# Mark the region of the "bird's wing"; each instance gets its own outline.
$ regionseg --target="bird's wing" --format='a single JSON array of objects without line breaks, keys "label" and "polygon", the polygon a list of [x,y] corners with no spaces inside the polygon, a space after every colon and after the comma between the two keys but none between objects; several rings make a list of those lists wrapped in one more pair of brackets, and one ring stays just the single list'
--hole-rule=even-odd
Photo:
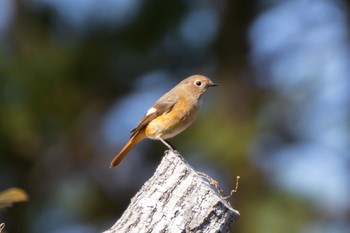
[{"label": "bird's wing", "polygon": [[174,95],[168,95],[166,94],[161,98],[151,107],[140,121],[138,125],[132,130],[131,131],[132,135],[133,135],[141,129],[145,127],[148,123],[157,117],[170,111],[176,103],[178,101],[178,97]]}]

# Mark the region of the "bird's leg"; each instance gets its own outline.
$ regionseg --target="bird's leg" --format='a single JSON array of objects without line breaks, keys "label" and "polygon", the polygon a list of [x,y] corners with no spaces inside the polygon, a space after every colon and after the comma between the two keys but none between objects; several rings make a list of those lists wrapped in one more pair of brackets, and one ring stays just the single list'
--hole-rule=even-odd
[{"label": "bird's leg", "polygon": [[159,137],[159,140],[165,145],[172,151],[176,151],[175,146],[174,148],[168,140],[165,140]]},{"label": "bird's leg", "polygon": [[165,141],[170,147],[173,151],[177,151],[177,149],[169,142],[171,141],[166,140]]}]

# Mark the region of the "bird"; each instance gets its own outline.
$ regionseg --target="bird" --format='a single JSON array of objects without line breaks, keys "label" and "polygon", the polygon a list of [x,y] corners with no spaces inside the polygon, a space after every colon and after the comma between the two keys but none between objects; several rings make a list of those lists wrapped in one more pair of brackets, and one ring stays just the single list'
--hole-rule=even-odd
[{"label": "bird", "polygon": [[131,132],[132,134],[129,140],[126,144],[111,162],[110,167],[111,168],[119,164],[128,152],[137,144],[144,139],[147,138],[160,141],[173,152],[176,149],[166,140],[177,135],[183,131],[193,123],[198,113],[202,98],[206,91],[211,87],[217,86],[218,84],[212,82],[208,77],[201,75],[192,75],[179,83],[155,102],[153,105],[146,113],[135,128]]}]

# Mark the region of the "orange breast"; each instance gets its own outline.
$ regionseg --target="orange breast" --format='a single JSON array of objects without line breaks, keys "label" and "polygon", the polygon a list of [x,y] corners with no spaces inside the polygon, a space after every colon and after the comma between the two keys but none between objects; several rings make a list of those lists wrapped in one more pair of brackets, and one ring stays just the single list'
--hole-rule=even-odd
[{"label": "orange breast", "polygon": [[156,140],[160,138],[164,139],[171,138],[175,136],[187,128],[195,119],[197,115],[198,109],[196,105],[191,107],[187,104],[178,104],[177,102],[170,112],[161,115],[154,119],[146,126],[145,131],[146,137],[152,139],[156,139]]}]

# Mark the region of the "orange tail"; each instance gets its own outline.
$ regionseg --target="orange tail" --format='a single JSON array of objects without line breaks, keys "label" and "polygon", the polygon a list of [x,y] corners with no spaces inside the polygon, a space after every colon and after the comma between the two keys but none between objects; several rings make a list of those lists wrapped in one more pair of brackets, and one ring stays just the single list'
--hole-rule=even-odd
[{"label": "orange tail", "polygon": [[110,165],[110,169],[111,168],[119,164],[120,162],[131,149],[137,144],[145,138],[145,134],[144,129],[142,129],[134,133],[128,142],[123,148],[116,156],[112,161]]}]

